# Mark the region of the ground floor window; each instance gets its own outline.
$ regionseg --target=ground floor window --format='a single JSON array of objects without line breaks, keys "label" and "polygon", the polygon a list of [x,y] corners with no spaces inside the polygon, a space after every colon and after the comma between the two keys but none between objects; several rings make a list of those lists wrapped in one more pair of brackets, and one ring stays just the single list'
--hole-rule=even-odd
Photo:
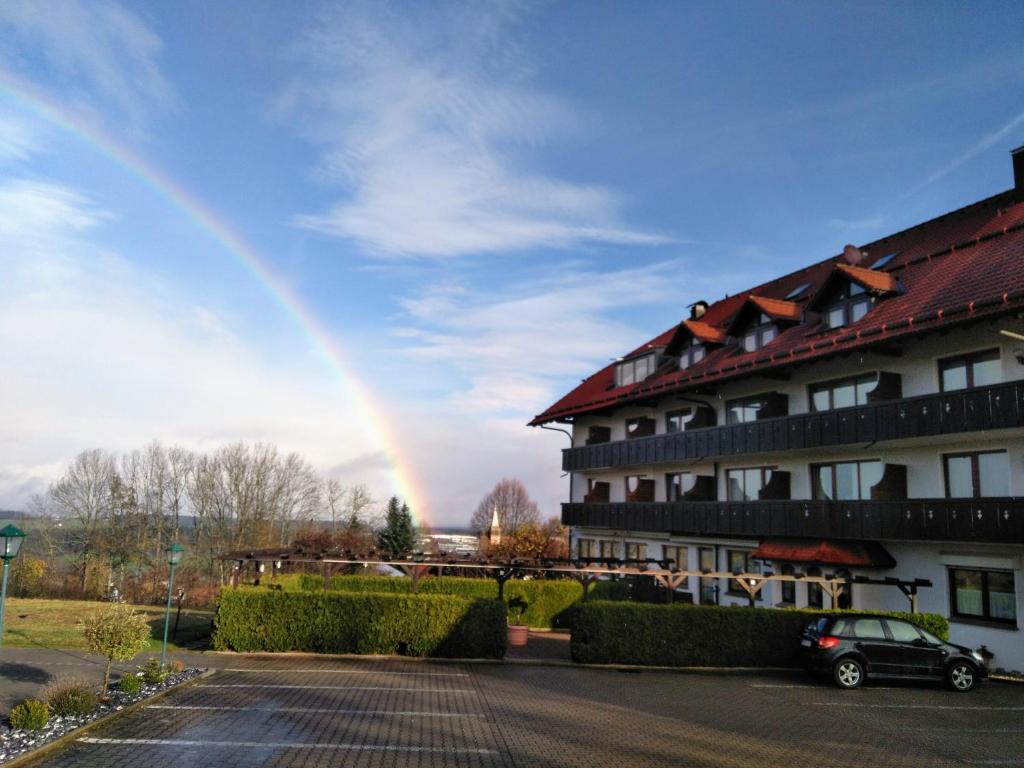
[{"label": "ground floor window", "polygon": [[[780,581],[781,593],[781,602],[788,605],[795,605],[796,601],[796,581]],[[781,567],[781,575],[792,575],[796,572],[792,565],[786,564]]]},{"label": "ground floor window", "polygon": [[645,543],[627,542],[625,546],[625,560],[640,561],[646,560],[647,556],[647,544]]},{"label": "ground floor window", "polygon": [[[718,586],[715,578],[709,577],[701,577],[700,582],[700,590],[699,599],[701,604],[718,604],[717,596]],[[712,572],[716,570],[716,550],[712,547],[700,547],[698,554],[699,561],[698,566],[699,570],[703,572]]]},{"label": "ground floor window", "polygon": [[[761,573],[761,561],[750,558],[750,551],[736,550],[727,550],[728,570],[733,573],[739,572],[744,573]],[[729,579],[728,586],[728,594],[749,598],[749,594],[737,579]],[[762,590],[757,593],[756,600],[762,600]]]},{"label": "ground floor window", "polygon": [[[807,584],[807,606],[813,608],[823,608],[823,589],[819,582],[809,582]],[[817,567],[807,568],[807,576],[822,576],[821,569]]]},{"label": "ground floor window", "polygon": [[581,539],[583,538],[577,540],[577,556],[582,559],[591,558],[596,557],[596,550],[595,541],[592,539]]},{"label": "ground floor window", "polygon": [[673,562],[669,563],[669,567],[681,570],[687,570],[689,566],[688,563],[688,550],[687,546],[663,545],[663,558],[666,560],[672,560]]},{"label": "ground floor window", "polygon": [[949,568],[950,596],[950,615],[954,618],[974,619],[1016,625],[1016,598],[1013,571],[958,568]]},{"label": "ground floor window", "polygon": [[611,540],[601,540],[599,543],[599,555],[601,559],[606,560],[617,559],[617,549],[616,542]]}]

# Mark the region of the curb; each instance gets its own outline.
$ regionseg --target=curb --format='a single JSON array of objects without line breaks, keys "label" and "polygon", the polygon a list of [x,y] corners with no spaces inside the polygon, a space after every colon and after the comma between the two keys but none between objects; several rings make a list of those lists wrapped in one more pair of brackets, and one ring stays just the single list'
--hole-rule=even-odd
[{"label": "curb", "polygon": [[2,768],[21,768],[37,761],[46,755],[70,744],[87,733],[154,702],[173,692],[189,687],[199,681],[209,677],[216,672],[212,669],[207,669],[198,675],[173,687],[167,688],[139,701],[126,706],[122,709],[108,714],[68,733],[35,749],[2,764]]}]

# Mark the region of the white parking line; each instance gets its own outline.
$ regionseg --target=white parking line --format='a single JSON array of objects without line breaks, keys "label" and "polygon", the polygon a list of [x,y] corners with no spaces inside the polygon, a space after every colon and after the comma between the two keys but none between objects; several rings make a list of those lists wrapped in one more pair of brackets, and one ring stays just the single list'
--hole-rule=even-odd
[{"label": "white parking line", "polygon": [[364,675],[368,674],[381,675],[420,676],[439,677],[469,677],[468,673],[443,673],[376,670],[350,670],[328,669],[257,669],[235,668],[225,668],[219,671],[226,672],[255,673],[315,673]]},{"label": "white parking line", "polygon": [[344,743],[228,741],[117,738],[84,737],[77,740],[82,743],[97,744],[171,746],[250,748],[291,749],[322,749],[329,750],[362,751],[429,753],[449,753],[487,755],[496,754],[496,750],[482,748],[400,746]]},{"label": "white parking line", "polygon": [[395,716],[486,718],[486,715],[475,713],[461,713],[403,710],[372,710],[325,708],[273,707],[252,707],[169,705],[154,704],[145,708],[150,709],[215,711],[225,711],[240,712],[247,711],[270,712],[317,713]]},{"label": "white parking line", "polygon": [[851,707],[897,709],[920,709],[953,710],[1000,711],[1024,711],[1024,706],[1003,706],[941,705],[911,704],[881,704],[837,702],[809,702],[815,706],[828,706]]},{"label": "white parking line", "polygon": [[445,693],[473,693],[471,689],[421,688],[401,688],[389,686],[329,686],[307,685],[275,684],[205,684],[193,686],[194,689],[207,689],[211,688],[232,689],[293,689],[326,690],[377,691],[407,691]]}]

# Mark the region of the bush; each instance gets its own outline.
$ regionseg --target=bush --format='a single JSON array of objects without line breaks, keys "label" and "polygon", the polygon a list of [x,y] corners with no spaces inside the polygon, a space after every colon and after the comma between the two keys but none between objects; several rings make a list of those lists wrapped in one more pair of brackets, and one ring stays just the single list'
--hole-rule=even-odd
[{"label": "bush", "polygon": [[246,588],[221,590],[214,622],[213,646],[216,650],[255,651],[309,651],[330,653],[399,654],[414,656],[502,658],[506,643],[505,605],[495,600],[477,600],[447,595],[302,593]]},{"label": "bush", "polygon": [[46,686],[39,697],[47,703],[52,714],[63,717],[84,715],[93,711],[98,703],[94,684],[74,678],[67,678],[57,680]]},{"label": "bush", "polygon": [[[797,641],[802,631],[813,617],[834,613],[855,614],[859,611],[827,611],[679,605],[660,605],[612,602],[595,602],[579,605],[574,613],[571,644],[572,659],[585,663],[617,663],[664,666],[726,666],[779,667],[796,666]],[[898,612],[878,612],[908,620],[944,639],[948,639],[948,620],[934,614],[913,614]]]},{"label": "bush", "polygon": [[147,660],[146,664],[140,667],[142,681],[147,684],[154,685],[161,683],[166,679],[168,673],[156,658],[151,658]]},{"label": "bush", "polygon": [[[505,583],[504,595],[506,600],[521,599],[528,604],[519,622],[535,628],[549,628],[555,626],[569,626],[567,613],[571,606],[582,598],[582,587],[578,581],[567,579],[514,579]],[[497,582],[490,578],[445,577],[420,579],[419,594],[440,594],[479,599],[496,599],[498,595]],[[329,592],[411,594],[411,578],[355,575],[357,576],[331,576]],[[284,591],[323,592],[323,577],[310,574],[295,574],[280,577],[270,585],[282,587]]]},{"label": "bush", "polygon": [[11,709],[9,717],[12,728],[20,730],[42,730],[46,725],[50,716],[49,706],[43,701],[35,699],[29,699]]},{"label": "bush", "polygon": [[141,689],[143,684],[141,678],[134,674],[126,674],[119,679],[118,686],[118,690],[124,693],[131,694],[138,693]]}]

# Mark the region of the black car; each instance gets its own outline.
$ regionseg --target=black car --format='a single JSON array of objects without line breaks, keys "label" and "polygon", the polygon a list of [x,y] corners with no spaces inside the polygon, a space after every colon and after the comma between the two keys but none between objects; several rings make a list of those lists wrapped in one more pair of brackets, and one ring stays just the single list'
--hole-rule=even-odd
[{"label": "black car", "polygon": [[827,616],[812,621],[804,631],[800,643],[800,656],[805,668],[811,671],[829,674],[839,687],[849,689],[858,688],[866,678],[899,678],[944,680],[954,691],[965,692],[972,690],[988,673],[980,654],[965,647],[943,641],[912,623],[886,616],[857,614],[850,616]]}]

